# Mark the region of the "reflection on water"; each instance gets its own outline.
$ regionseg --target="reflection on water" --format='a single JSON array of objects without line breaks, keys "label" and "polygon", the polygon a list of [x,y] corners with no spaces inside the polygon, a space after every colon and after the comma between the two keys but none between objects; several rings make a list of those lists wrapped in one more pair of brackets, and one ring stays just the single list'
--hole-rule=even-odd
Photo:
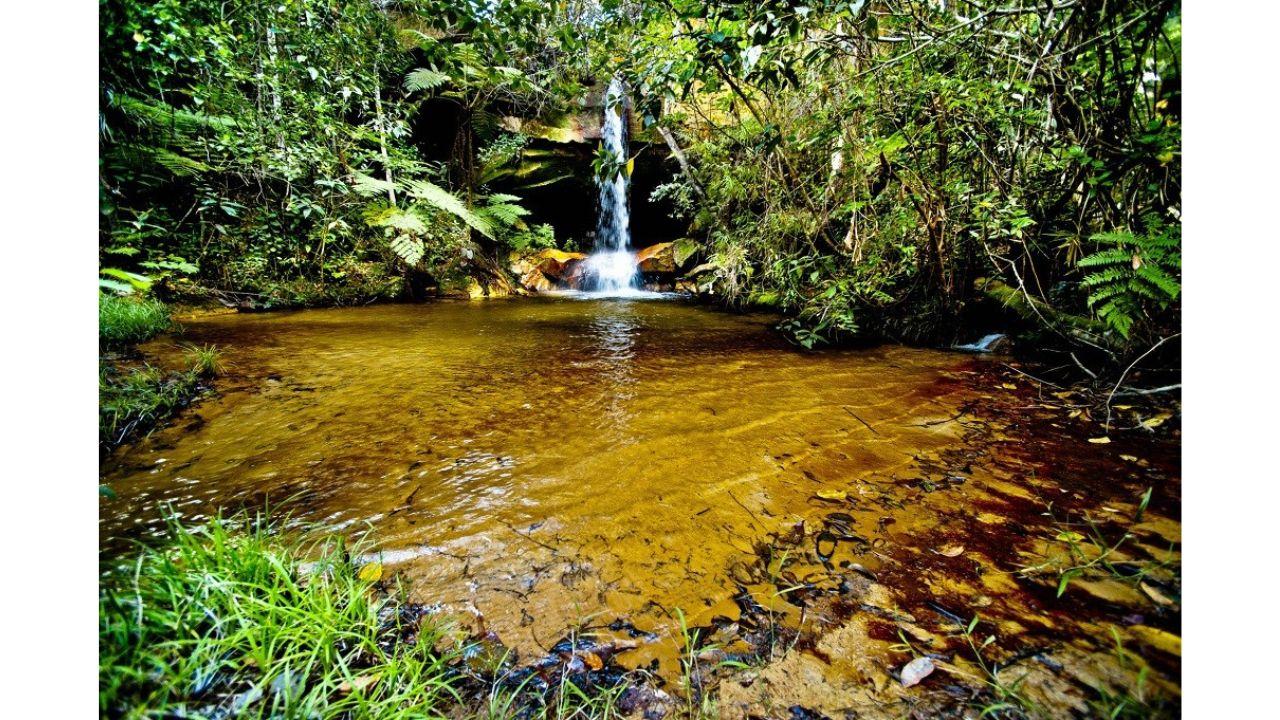
[{"label": "reflection on water", "polygon": [[603,429],[609,432],[615,444],[626,442],[628,420],[627,407],[633,395],[634,375],[632,366],[634,345],[640,324],[632,302],[612,302],[602,304],[602,309],[589,323],[587,333],[595,348],[594,356],[589,365],[598,378],[597,386],[600,399],[606,409],[607,426]]},{"label": "reflection on water", "polygon": [[[673,301],[533,299],[207,317],[186,322],[187,340],[224,347],[232,375],[219,382],[220,394],[109,461],[102,474],[118,497],[101,501],[100,533],[105,554],[117,552],[127,540],[161,531],[160,508],[168,504],[191,520],[225,509],[270,507],[296,527],[311,526],[358,535],[368,532],[418,600],[481,609],[492,628],[515,647],[532,647],[587,617],[627,615],[655,626],[670,624],[669,607],[695,608],[736,592],[727,570],[768,529],[811,511],[815,490],[872,473],[891,474],[919,453],[955,442],[956,426],[938,422],[956,413],[948,373],[974,360],[960,356],[900,348],[815,354],[798,353],[767,330],[770,318],[713,313]],[[171,339],[143,348],[158,363],[177,359]]]}]

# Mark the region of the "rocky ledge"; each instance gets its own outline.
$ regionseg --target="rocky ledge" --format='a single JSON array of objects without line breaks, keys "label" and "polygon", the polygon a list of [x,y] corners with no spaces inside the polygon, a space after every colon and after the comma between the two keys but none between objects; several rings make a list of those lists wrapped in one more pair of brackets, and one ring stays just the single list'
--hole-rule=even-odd
[{"label": "rocky ledge", "polygon": [[[511,252],[508,269],[516,276],[519,286],[528,293],[539,293],[562,289],[579,289],[583,278],[583,264],[588,254],[550,249]],[[646,290],[694,292],[694,284],[684,277],[695,254],[680,241],[653,244],[636,251],[634,256]]]}]

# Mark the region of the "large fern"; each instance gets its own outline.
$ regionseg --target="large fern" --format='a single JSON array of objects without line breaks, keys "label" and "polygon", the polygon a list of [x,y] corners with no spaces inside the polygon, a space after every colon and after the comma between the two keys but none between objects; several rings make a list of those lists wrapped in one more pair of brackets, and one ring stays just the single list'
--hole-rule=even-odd
[{"label": "large fern", "polygon": [[409,267],[414,267],[420,262],[425,253],[425,242],[420,238],[406,234],[399,234],[392,239],[390,245],[392,251]]},{"label": "large fern", "polygon": [[475,212],[460,199],[448,191],[428,181],[422,180],[405,181],[404,185],[410,196],[416,200],[421,201],[452,214],[483,235],[491,239],[495,239],[494,228],[491,220]]},{"label": "large fern", "polygon": [[353,191],[358,195],[362,197],[373,197],[385,195],[390,191],[397,189],[396,183],[376,178],[362,173],[356,172],[351,186]]},{"label": "large fern", "polygon": [[477,213],[487,220],[496,228],[523,228],[524,224],[522,218],[528,215],[529,211],[515,202],[521,200],[517,196],[506,194],[491,194],[485,198],[486,204],[482,207],[477,208]]},{"label": "large fern", "polygon": [[410,206],[404,208],[381,201],[369,206],[364,213],[364,219],[369,226],[385,229],[391,240],[391,250],[409,265],[416,265],[425,253],[424,237],[429,233],[429,218],[418,210],[425,205],[448,213],[491,240],[497,240],[497,231],[511,228],[522,229],[526,227],[522,218],[530,212],[517,204],[520,198],[513,195],[496,193],[483,198],[482,204],[471,207],[451,192],[426,180],[402,180],[396,183],[356,172],[351,183],[352,191],[363,197],[379,197],[394,189],[403,191],[410,199]]},{"label": "large fern", "polygon": [[166,127],[179,132],[193,132],[205,129],[229,129],[234,127],[235,123],[232,119],[174,107],[157,100],[146,101],[125,95],[113,95],[111,101],[133,120],[141,124]]},{"label": "large fern", "polygon": [[415,212],[391,205],[383,204],[376,204],[365,209],[364,218],[367,224],[372,227],[389,228],[404,233],[411,233],[417,235],[427,234],[427,226],[421,217]]},{"label": "large fern", "polygon": [[1090,240],[1103,246],[1101,250],[1080,259],[1077,266],[1089,270],[1080,285],[1089,292],[1087,303],[1101,321],[1127,341],[1131,338],[1134,326],[1151,309],[1165,309],[1179,297],[1181,289],[1180,278],[1180,240],[1177,234],[1154,228],[1148,234],[1140,235],[1125,231],[1095,234]]},{"label": "large fern", "polygon": [[433,90],[450,81],[450,76],[432,69],[420,68],[409,73],[404,80],[404,88],[409,92],[415,92]]}]

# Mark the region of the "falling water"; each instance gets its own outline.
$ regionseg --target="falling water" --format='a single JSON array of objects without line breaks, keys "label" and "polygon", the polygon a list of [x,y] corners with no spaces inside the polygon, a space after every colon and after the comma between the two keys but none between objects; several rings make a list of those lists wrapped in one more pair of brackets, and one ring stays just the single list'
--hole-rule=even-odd
[{"label": "falling water", "polygon": [[[599,179],[599,212],[595,248],[585,262],[585,289],[599,294],[632,294],[638,291],[638,274],[635,256],[628,249],[630,238],[630,223],[628,197],[630,179],[628,172],[615,173],[611,180]],[[624,162],[628,154],[627,133],[624,111],[625,96],[623,82],[615,77],[606,91],[602,138],[606,148],[614,158]]]}]

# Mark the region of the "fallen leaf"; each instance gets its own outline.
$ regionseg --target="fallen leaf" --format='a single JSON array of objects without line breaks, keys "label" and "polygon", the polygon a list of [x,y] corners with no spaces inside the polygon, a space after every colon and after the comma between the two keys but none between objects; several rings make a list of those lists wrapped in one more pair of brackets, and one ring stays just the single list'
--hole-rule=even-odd
[{"label": "fallen leaf", "polygon": [[933,660],[927,657],[921,657],[913,660],[906,664],[902,669],[900,674],[901,684],[905,687],[911,687],[918,684],[926,677],[934,671],[935,667]]},{"label": "fallen leaf", "polygon": [[1095,438],[1088,439],[1088,443],[1099,444],[1107,444],[1111,442],[1110,438],[1106,436]]},{"label": "fallen leaf", "polygon": [[954,544],[945,546],[933,551],[938,554],[947,557],[956,557],[960,555],[964,552],[965,548],[964,545]]},{"label": "fallen leaf", "polygon": [[369,675],[360,675],[350,681],[343,681],[338,687],[338,691],[344,694],[348,694],[354,691],[363,691],[376,682],[379,678],[379,674],[371,674]]},{"label": "fallen leaf", "polygon": [[1162,412],[1148,419],[1144,420],[1140,423],[1141,426],[1148,429],[1153,429],[1159,426],[1172,417],[1172,414],[1167,412]]},{"label": "fallen leaf", "polygon": [[358,579],[368,582],[377,582],[382,578],[383,572],[383,565],[379,562],[371,562],[361,567],[358,573]]},{"label": "fallen leaf", "polygon": [[1142,625],[1137,625],[1130,628],[1130,632],[1137,636],[1140,642],[1158,651],[1181,658],[1181,637],[1153,627]]},{"label": "fallen leaf", "polygon": [[1175,604],[1174,601],[1149,583],[1144,581],[1139,583],[1141,590],[1154,602],[1159,605],[1168,606]]}]

